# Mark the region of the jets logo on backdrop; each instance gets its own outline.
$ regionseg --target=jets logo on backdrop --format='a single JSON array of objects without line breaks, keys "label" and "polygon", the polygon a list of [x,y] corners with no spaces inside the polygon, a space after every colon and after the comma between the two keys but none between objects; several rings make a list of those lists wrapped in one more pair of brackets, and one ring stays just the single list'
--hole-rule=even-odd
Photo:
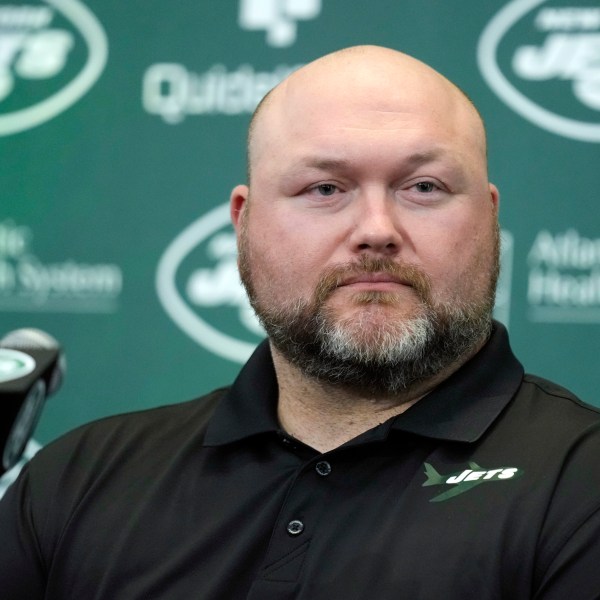
[{"label": "jets logo on backdrop", "polygon": [[587,142],[600,142],[600,7],[597,0],[582,0],[574,4],[559,0],[512,0],[497,13],[482,33],[478,49],[478,60],[481,73],[491,88],[510,108],[538,126],[559,135]]},{"label": "jets logo on backdrop", "polygon": [[291,45],[296,41],[297,31],[297,25],[296,21],[313,19],[317,17],[321,10],[321,0],[273,0],[265,2],[264,0],[240,0],[239,11],[239,24],[242,29],[251,30],[266,30],[266,41],[268,45],[275,47],[286,47]]},{"label": "jets logo on backdrop", "polygon": [[48,0],[44,2],[12,3],[0,3],[0,135],[9,135],[34,127],[60,114],[85,94],[98,78],[105,66],[107,55],[107,43],[105,33],[94,15],[78,0]]},{"label": "jets logo on backdrop", "polygon": [[240,363],[245,362],[264,334],[249,304],[237,272],[237,251],[235,234],[230,224],[228,203],[212,210],[190,225],[176,237],[166,250],[158,265],[156,283],[158,296],[164,308],[173,321],[188,335],[199,344],[219,356]]}]

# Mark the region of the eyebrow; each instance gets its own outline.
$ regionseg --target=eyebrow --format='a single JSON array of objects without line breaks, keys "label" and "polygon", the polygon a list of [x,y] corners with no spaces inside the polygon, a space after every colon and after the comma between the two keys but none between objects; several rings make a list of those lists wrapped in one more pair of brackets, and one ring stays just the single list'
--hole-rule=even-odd
[{"label": "eyebrow", "polygon": [[312,168],[320,170],[332,170],[348,168],[351,162],[344,159],[325,158],[313,157],[301,162],[297,165],[301,168]]},{"label": "eyebrow", "polygon": [[407,162],[417,165],[423,164],[437,160],[444,157],[448,157],[451,158],[452,156],[449,152],[441,148],[435,148],[435,149],[414,153],[407,158]]},{"label": "eyebrow", "polygon": [[[341,170],[351,167],[351,161],[344,159],[329,158],[315,156],[317,157],[310,157],[303,161],[300,161],[297,165],[300,169],[307,168],[312,168],[320,170]],[[426,151],[413,153],[402,159],[402,162],[408,163],[412,166],[417,166],[431,162],[444,157],[453,157],[450,153],[441,148],[436,148]]]}]

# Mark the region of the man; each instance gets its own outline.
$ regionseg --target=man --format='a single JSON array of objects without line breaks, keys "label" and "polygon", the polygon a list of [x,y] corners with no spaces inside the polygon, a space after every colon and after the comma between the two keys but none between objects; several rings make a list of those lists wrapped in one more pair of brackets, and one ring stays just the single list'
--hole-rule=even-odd
[{"label": "man", "polygon": [[476,109],[460,90],[425,64],[393,50],[358,46],[331,54],[302,68],[268,94],[253,117],[249,138],[249,185],[234,188],[231,199],[232,218],[238,234],[241,278],[270,339],[259,347],[230,389],[218,390],[197,401],[104,420],[73,432],[40,452],[5,496],[1,509],[0,590],[6,599],[341,599],[591,599],[600,597],[600,413],[554,384],[526,374],[511,352],[504,327],[490,320],[498,268],[498,190],[487,181],[485,131]]}]

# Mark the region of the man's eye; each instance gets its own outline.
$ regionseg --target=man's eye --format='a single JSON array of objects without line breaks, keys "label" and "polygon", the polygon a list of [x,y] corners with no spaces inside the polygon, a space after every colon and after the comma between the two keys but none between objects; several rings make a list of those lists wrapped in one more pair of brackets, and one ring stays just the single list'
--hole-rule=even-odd
[{"label": "man's eye", "polygon": [[332,184],[325,183],[323,184],[316,185],[314,189],[319,192],[322,196],[331,196],[337,191],[338,187]]},{"label": "man's eye", "polygon": [[424,193],[429,193],[433,192],[437,189],[438,189],[436,185],[435,184],[431,182],[424,181],[415,184],[415,187],[419,192]]}]

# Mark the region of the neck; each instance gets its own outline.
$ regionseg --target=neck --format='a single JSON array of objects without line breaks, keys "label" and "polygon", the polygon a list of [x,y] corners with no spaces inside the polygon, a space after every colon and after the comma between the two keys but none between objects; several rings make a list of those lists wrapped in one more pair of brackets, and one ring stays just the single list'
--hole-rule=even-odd
[{"label": "neck", "polygon": [[467,361],[475,351],[431,378],[402,393],[388,396],[371,396],[358,391],[326,383],[306,376],[271,345],[271,350],[279,387],[278,417],[284,431],[320,452],[326,452],[335,448],[366,431],[407,410]]}]

